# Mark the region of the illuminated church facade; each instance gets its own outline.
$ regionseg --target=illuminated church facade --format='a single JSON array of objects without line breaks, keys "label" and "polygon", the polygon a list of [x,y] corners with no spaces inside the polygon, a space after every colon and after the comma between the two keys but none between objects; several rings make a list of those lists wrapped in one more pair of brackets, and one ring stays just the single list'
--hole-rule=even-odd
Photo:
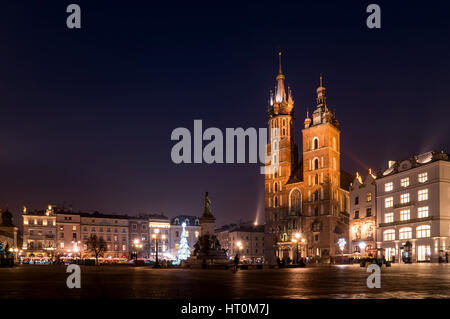
[{"label": "illuminated church facade", "polygon": [[275,90],[270,95],[268,110],[269,141],[267,147],[267,154],[270,160],[266,165],[265,184],[265,258],[270,264],[277,260],[289,259],[294,261],[305,257],[325,262],[337,255],[348,252],[348,246],[342,251],[337,242],[343,237],[348,243],[349,207],[349,194],[348,189],[353,177],[340,170],[340,134],[339,123],[327,105],[326,90],[322,83],[322,76],[317,91],[316,105],[311,115],[307,111],[302,132],[302,157],[300,158],[299,146],[295,144],[294,113],[294,102],[290,88],[285,89],[285,79],[281,65],[281,52],[279,54],[280,61]]}]

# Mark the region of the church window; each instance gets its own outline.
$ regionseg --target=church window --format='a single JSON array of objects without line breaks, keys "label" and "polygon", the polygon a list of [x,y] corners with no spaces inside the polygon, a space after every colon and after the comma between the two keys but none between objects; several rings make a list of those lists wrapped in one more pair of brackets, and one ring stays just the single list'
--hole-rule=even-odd
[{"label": "church window", "polygon": [[297,213],[301,212],[301,194],[299,190],[298,189],[294,189],[291,194],[290,197],[290,201],[291,211],[297,212]]},{"label": "church window", "polygon": [[313,149],[318,149],[319,147],[319,140],[316,136],[313,140]]},{"label": "church window", "polygon": [[319,169],[319,159],[317,158],[315,159],[314,160],[314,169]]}]

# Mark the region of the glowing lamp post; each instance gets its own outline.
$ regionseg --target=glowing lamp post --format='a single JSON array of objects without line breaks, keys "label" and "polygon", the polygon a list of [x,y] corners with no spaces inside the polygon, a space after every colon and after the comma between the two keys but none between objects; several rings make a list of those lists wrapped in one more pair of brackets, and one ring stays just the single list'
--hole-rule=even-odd
[{"label": "glowing lamp post", "polygon": [[138,239],[135,239],[133,243],[133,245],[135,248],[135,260],[137,263],[138,255],[138,250],[142,248],[143,246]]},{"label": "glowing lamp post", "polygon": [[155,263],[153,267],[154,268],[160,268],[158,257],[158,250],[159,232],[159,228],[155,228],[154,233],[152,236],[152,237],[155,241],[155,246],[156,252],[155,259]]},{"label": "glowing lamp post", "polygon": [[236,245],[237,245],[238,249],[238,255],[240,258],[241,252],[242,248],[243,250],[242,242],[240,241],[238,241]]}]

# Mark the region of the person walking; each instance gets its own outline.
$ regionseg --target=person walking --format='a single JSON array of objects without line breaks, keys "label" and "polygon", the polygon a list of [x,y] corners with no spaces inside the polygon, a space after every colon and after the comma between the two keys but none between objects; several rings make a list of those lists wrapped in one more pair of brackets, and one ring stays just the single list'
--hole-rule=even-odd
[{"label": "person walking", "polygon": [[239,261],[239,257],[237,253],[234,258],[234,270],[237,271],[238,269]]}]

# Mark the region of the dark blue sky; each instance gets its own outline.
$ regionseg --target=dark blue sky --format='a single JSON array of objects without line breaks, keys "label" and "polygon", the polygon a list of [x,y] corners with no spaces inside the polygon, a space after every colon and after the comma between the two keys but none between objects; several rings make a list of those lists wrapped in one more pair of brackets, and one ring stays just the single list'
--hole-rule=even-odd
[{"label": "dark blue sky", "polygon": [[[382,11],[382,29],[372,31],[365,26],[367,1],[250,2],[82,1],[10,1],[0,4],[0,182],[0,204],[18,213],[23,204],[31,209],[44,207],[48,203],[72,205],[76,209],[114,213],[163,212],[171,217],[179,213],[201,215],[203,192],[209,191],[218,224],[243,219],[253,219],[256,212],[263,213],[263,182],[258,165],[174,165],[170,158],[172,129],[180,126],[192,128],[194,119],[202,119],[205,127],[266,127],[268,91],[273,87],[277,69],[277,50],[283,49],[286,79],[292,88],[296,105],[297,141],[306,110],[313,106],[320,72],[324,74],[330,108],[335,109],[341,125],[342,167],[350,172],[384,168],[390,159],[396,160],[430,150],[449,149],[450,23],[448,6],[445,1],[378,1]],[[69,30],[66,26],[66,5],[76,2],[82,7],[82,30]]]}]

